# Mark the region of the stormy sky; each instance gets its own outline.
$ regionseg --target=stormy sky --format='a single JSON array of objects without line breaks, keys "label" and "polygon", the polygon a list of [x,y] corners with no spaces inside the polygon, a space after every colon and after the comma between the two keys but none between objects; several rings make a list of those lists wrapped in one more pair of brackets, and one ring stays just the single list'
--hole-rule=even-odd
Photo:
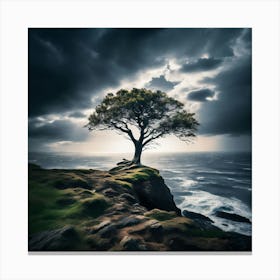
[{"label": "stormy sky", "polygon": [[158,151],[174,151],[251,150],[251,29],[230,28],[214,29],[205,28],[157,29],[88,29],[30,28],[28,36],[28,57],[29,151],[94,152],[125,152],[133,148],[123,137],[110,131],[90,132],[84,127],[89,115],[108,92],[115,92],[121,88],[130,89],[134,87],[161,90],[184,103],[187,110],[195,113],[200,124],[197,138],[193,144],[187,145],[171,136],[159,141]]}]

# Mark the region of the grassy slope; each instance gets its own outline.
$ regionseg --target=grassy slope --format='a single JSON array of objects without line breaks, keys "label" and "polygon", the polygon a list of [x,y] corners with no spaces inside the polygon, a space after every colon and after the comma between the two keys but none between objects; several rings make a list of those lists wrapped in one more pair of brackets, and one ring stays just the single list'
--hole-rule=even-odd
[{"label": "grassy slope", "polygon": [[[91,176],[97,171],[89,170],[45,170],[35,165],[29,164],[29,192],[28,196],[29,224],[29,234],[31,234],[45,230],[49,230],[68,225],[73,225],[78,226],[83,225],[102,215],[106,209],[110,206],[110,200],[106,199],[101,193],[97,193],[92,187]],[[127,170],[111,174],[107,172],[99,172],[97,175],[97,180],[103,182],[105,177],[107,182],[126,188],[131,188],[133,183],[143,181],[147,179],[152,175],[159,176],[159,173],[153,169],[144,167],[140,169]]]},{"label": "grassy slope", "polygon": [[[79,178],[73,173],[65,172],[47,171],[31,166],[29,177],[29,192],[28,196],[29,204],[29,234],[61,227],[65,225],[72,225],[79,226],[101,215],[110,204],[103,195],[95,193],[95,191],[87,189],[83,179]],[[79,187],[79,182],[83,182],[84,188]],[[68,189],[68,185],[72,185],[72,187]]]}]

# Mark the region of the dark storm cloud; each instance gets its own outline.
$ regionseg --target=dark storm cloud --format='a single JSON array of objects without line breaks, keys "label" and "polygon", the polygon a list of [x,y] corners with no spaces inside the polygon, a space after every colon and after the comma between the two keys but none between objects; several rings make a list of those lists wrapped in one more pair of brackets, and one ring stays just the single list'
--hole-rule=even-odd
[{"label": "dark storm cloud", "polygon": [[121,78],[129,76],[136,73],[140,69],[158,65],[163,62],[140,51],[144,41],[161,30],[150,30],[147,32],[131,30],[113,30],[83,29],[29,29],[29,115],[33,116],[50,113],[58,113],[75,108],[76,109],[91,107],[91,98],[96,94],[100,94],[100,91],[109,86],[117,86]]},{"label": "dark storm cloud", "polygon": [[[93,108],[96,102],[101,99],[107,88],[119,87],[122,79],[134,81],[137,75],[153,68],[164,67],[170,59],[174,59],[177,64],[181,64],[181,69],[187,72],[212,70],[221,65],[222,71],[218,76],[204,81],[212,85],[219,94],[219,99],[215,101],[203,102],[199,113],[202,133],[213,134],[234,133],[241,133],[250,131],[250,97],[251,90],[250,85],[251,61],[242,57],[236,60],[234,54],[234,45],[239,44],[250,51],[251,45],[251,33],[249,29],[245,30],[237,28],[215,29],[200,28],[192,29],[59,29],[29,29],[28,44],[28,89],[29,111],[29,137],[30,143],[48,143],[58,141],[84,141],[88,135],[88,131],[69,120],[60,120],[44,123],[36,118],[50,114],[80,119],[85,117],[81,110]],[[172,90],[177,83],[167,81],[163,75],[158,77],[153,77],[147,86],[167,91]],[[205,100],[206,96],[210,97],[210,92],[203,92],[201,96],[191,97],[201,101]],[[227,69],[224,64],[227,59],[231,59],[234,63]],[[206,53],[210,59],[200,59]],[[183,65],[186,60],[195,62]]]},{"label": "dark storm cloud", "polygon": [[29,122],[29,129],[28,133],[30,138],[34,139],[41,140],[48,142],[63,141],[82,141],[86,139],[89,135],[88,131],[82,125],[80,126],[71,122],[67,120],[56,120],[52,122],[48,122],[46,123],[32,118]]},{"label": "dark storm cloud", "polygon": [[188,100],[202,102],[207,101],[207,98],[212,97],[214,96],[215,92],[211,90],[206,88],[207,89],[202,89],[189,92],[187,98]]},{"label": "dark storm cloud", "polygon": [[201,58],[197,60],[197,61],[184,64],[181,69],[181,72],[187,73],[188,72],[196,72],[207,71],[215,69],[222,63],[222,59],[210,58]]},{"label": "dark storm cloud", "polygon": [[252,102],[251,98],[252,94],[251,81],[251,56],[247,56],[246,58],[241,58],[233,62],[231,66],[223,71],[214,78],[206,79],[207,83],[211,83],[216,86],[216,90],[219,92],[218,99],[204,103],[200,111],[200,124],[201,122],[200,132],[207,134],[229,134],[234,135],[247,134],[251,134],[252,110]]},{"label": "dark storm cloud", "polygon": [[179,82],[173,82],[167,81],[164,75],[159,76],[161,77],[153,77],[151,81],[146,84],[145,87],[152,90],[160,90],[166,92],[167,92],[173,89],[178,83]]},{"label": "dark storm cloud", "polygon": [[189,57],[197,59],[207,52],[209,56],[218,58],[233,55],[231,43],[241,34],[242,29],[61,29],[29,29],[28,73],[29,93],[29,116],[37,116],[50,113],[59,113],[70,110],[78,110],[82,108],[91,108],[94,104],[90,101],[93,96],[102,94],[105,88],[118,86],[122,78],[132,78],[140,71],[144,71],[153,67],[163,66],[169,58],[175,58],[182,62]]}]

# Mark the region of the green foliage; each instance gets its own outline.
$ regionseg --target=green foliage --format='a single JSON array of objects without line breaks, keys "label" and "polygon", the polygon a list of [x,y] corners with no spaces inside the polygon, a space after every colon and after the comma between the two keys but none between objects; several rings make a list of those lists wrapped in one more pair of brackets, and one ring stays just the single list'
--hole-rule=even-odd
[{"label": "green foliage", "polygon": [[[109,93],[97,107],[94,112],[90,115],[88,124],[86,126],[89,130],[100,129],[113,129],[125,134],[132,140],[135,145],[136,153],[140,157],[143,147],[149,144],[155,140],[168,134],[173,134],[185,141],[189,141],[189,139],[195,136],[195,132],[199,124],[192,113],[188,113],[184,108],[184,104],[167,95],[166,93],[159,91],[153,91],[145,89],[137,89],[135,88],[130,91],[122,89],[115,94]],[[139,133],[139,138],[134,135],[135,127]]]}]

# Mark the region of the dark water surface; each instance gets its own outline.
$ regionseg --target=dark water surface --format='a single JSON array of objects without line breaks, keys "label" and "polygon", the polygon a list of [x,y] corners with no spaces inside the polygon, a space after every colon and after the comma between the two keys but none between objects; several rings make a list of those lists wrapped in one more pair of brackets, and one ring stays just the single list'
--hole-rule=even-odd
[{"label": "dark water surface", "polygon": [[[237,214],[244,217],[251,219],[251,195],[252,191],[251,178],[251,153],[211,152],[206,153],[176,153],[170,154],[156,153],[144,154],[142,162],[144,164],[158,169],[165,180],[171,191],[178,207],[183,210],[185,209],[203,214],[211,218],[215,223],[215,225],[227,231],[233,231],[248,235],[251,235],[251,225],[247,223],[236,222],[214,216],[216,211],[224,211]],[[124,158],[130,158],[131,155],[121,154],[109,154],[81,155],[69,153],[60,154],[50,153],[29,153],[29,162],[37,164],[44,168],[61,168],[68,169],[89,168],[103,170],[107,170],[113,167]]]}]

